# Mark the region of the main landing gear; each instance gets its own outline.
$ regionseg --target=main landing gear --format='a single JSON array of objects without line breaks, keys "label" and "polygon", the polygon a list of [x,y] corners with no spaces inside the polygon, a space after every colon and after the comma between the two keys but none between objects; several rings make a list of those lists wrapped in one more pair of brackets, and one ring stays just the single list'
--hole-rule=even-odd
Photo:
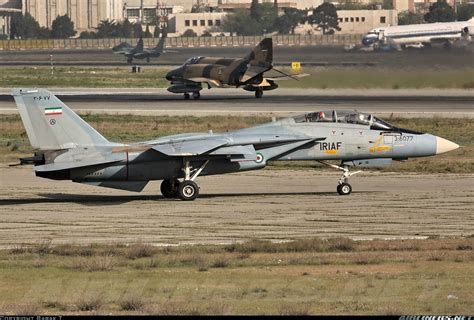
[{"label": "main landing gear", "polygon": [[263,97],[263,89],[261,88],[257,88],[257,90],[255,92],[255,97],[258,99]]},{"label": "main landing gear", "polygon": [[178,198],[184,201],[192,201],[196,199],[199,195],[199,187],[194,181],[202,172],[209,162],[208,160],[199,168],[193,169],[190,164],[189,161],[185,161],[183,169],[184,173],[184,179],[181,183],[177,178],[172,179],[168,179],[163,181],[160,188],[162,193],[165,198]]},{"label": "main landing gear", "polygon": [[363,171],[361,171],[361,170],[353,172],[350,171],[348,166],[339,166],[335,165],[322,161],[317,161],[323,164],[339,170],[343,171],[343,175],[341,177],[338,182],[337,191],[339,195],[350,195],[352,192],[352,187],[349,183],[349,177],[350,177]]},{"label": "main landing gear", "polygon": [[[194,100],[196,100],[200,99],[201,96],[199,91],[194,91],[193,93],[192,91],[192,96]],[[184,93],[184,98],[185,100],[189,100],[190,98],[191,97],[189,93]]]}]

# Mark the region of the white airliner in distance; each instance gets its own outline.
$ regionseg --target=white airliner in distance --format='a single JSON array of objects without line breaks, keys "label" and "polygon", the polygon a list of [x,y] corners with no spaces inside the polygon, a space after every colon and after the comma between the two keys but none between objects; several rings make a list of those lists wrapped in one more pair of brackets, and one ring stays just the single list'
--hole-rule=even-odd
[{"label": "white airliner in distance", "polygon": [[366,34],[362,40],[362,44],[367,47],[371,47],[380,48],[384,46],[396,47],[397,49],[407,45],[417,45],[421,44],[424,46],[434,43],[440,43],[448,46],[457,41],[463,40],[467,42],[471,42],[474,35],[474,17],[469,20],[457,22],[446,22],[392,26],[373,29]]}]

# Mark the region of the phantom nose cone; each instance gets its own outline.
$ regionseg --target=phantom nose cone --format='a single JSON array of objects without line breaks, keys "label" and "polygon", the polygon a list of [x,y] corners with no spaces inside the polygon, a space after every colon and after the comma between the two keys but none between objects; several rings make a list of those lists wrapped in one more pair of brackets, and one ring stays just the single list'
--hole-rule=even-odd
[{"label": "phantom nose cone", "polygon": [[168,81],[173,81],[175,79],[179,79],[181,78],[183,74],[183,70],[182,68],[178,68],[178,69],[173,70],[167,73],[166,78]]},{"label": "phantom nose cone", "polygon": [[459,145],[448,140],[440,137],[436,137],[437,145],[436,154],[439,154],[451,151],[459,148]]}]

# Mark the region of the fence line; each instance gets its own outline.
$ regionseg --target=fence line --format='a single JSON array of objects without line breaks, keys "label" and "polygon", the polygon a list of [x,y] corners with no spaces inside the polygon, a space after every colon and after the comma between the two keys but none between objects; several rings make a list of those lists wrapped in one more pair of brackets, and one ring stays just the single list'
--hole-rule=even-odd
[{"label": "fence line", "polygon": [[[0,40],[0,50],[16,50],[39,49],[109,49],[123,42],[127,42],[135,46],[138,39],[105,38],[107,39],[43,39],[11,40]],[[222,36],[214,37],[185,37],[167,38],[165,44],[167,48],[192,47],[216,47],[253,46],[264,38],[261,36],[236,36],[232,37]],[[274,45],[280,46],[325,45],[340,45],[359,44],[363,35],[359,34],[337,34],[333,35],[293,35],[273,36]],[[145,48],[154,46],[158,43],[159,39],[144,39]]]}]

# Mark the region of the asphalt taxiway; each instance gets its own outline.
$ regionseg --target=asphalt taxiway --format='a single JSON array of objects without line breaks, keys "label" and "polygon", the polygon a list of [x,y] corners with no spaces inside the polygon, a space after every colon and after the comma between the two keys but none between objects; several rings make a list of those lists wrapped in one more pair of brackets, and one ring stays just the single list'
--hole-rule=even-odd
[{"label": "asphalt taxiway", "polygon": [[[345,89],[337,90],[301,89],[280,89],[266,93],[262,99],[255,99],[252,93],[237,89],[225,89],[203,90],[201,100],[184,100],[182,96],[169,93],[164,89],[94,89],[84,88],[78,89],[51,89],[51,91],[78,113],[102,113],[125,114],[158,115],[188,115],[201,116],[221,114],[240,115],[264,115],[285,116],[321,110],[343,109],[356,110],[377,114],[401,117],[455,117],[474,118],[474,90],[439,90],[433,89],[411,90],[363,90]],[[0,89],[0,114],[12,114],[18,113],[11,94],[11,89]]]}]

